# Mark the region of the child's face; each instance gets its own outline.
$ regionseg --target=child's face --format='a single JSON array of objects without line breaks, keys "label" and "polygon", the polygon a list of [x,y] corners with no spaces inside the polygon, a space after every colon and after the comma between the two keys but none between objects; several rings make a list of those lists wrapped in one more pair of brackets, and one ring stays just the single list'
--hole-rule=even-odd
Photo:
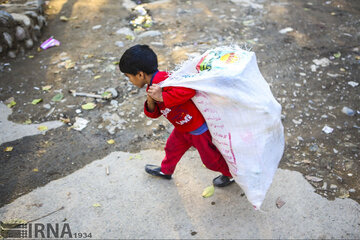
[{"label": "child's face", "polygon": [[127,73],[125,73],[125,76],[128,77],[129,81],[134,85],[140,88],[141,88],[146,84],[145,77],[143,73],[144,72],[140,72],[135,75]]}]

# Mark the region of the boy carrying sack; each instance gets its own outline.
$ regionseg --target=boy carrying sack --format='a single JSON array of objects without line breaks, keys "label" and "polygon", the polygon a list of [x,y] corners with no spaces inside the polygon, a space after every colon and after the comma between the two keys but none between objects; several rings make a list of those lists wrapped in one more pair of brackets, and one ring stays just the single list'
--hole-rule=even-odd
[{"label": "boy carrying sack", "polygon": [[131,83],[137,87],[141,88],[147,85],[147,99],[144,105],[144,111],[145,115],[151,118],[157,118],[162,115],[168,119],[175,127],[168,139],[165,148],[165,156],[160,166],[146,164],[145,171],[150,174],[166,179],[171,179],[177,164],[186,151],[192,146],[197,149],[204,164],[208,169],[222,173],[212,181],[215,187],[224,187],[234,182],[234,181],[224,158],[217,148],[212,142],[212,138],[205,120],[203,116],[191,99],[196,94],[195,90],[183,87],[167,87],[161,88],[158,84],[167,79],[170,74],[158,70],[158,65],[157,56],[149,46],[145,45],[136,45],[126,50],[121,58],[119,64],[120,71],[124,73]]}]

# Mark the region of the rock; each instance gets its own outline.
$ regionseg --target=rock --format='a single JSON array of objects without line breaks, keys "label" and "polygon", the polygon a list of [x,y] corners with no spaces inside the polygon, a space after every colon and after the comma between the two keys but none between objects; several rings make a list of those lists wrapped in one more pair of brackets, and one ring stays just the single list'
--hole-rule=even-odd
[{"label": "rock", "polygon": [[110,103],[113,107],[118,107],[118,101],[116,100],[111,100]]},{"label": "rock", "polygon": [[124,27],[125,28],[121,28],[116,31],[116,34],[119,35],[129,35],[133,37],[134,37],[134,33],[133,32],[130,28]]},{"label": "rock", "polygon": [[12,58],[16,58],[16,52],[14,51],[9,51],[8,53],[8,57]]},{"label": "rock", "polygon": [[337,189],[337,185],[333,184],[331,184],[330,187],[330,189]]},{"label": "rock", "polygon": [[81,66],[82,71],[83,70],[86,70],[90,68],[92,68],[96,65],[92,64],[88,64]]},{"label": "rock", "polygon": [[15,36],[18,41],[21,41],[25,39],[26,37],[26,33],[23,27],[19,26],[17,26],[15,32]]},{"label": "rock", "polygon": [[46,109],[50,109],[51,107],[51,105],[49,104],[45,104],[42,106]]},{"label": "rock", "polygon": [[105,66],[104,72],[114,72],[116,70],[116,66],[113,64],[108,65],[106,68]]},{"label": "rock", "polygon": [[314,176],[306,175],[305,178],[310,181],[315,182],[319,182],[324,181],[322,180],[324,179],[320,178]]},{"label": "rock", "polygon": [[74,111],[78,114],[79,114],[83,111],[81,109],[77,109]]},{"label": "rock", "polygon": [[0,44],[0,53],[4,52],[3,51],[3,48]]},{"label": "rock", "polygon": [[133,1],[129,0],[123,0],[123,2],[122,6],[128,10],[129,11],[130,11],[137,6]]},{"label": "rock", "polygon": [[0,27],[3,27],[10,28],[15,25],[15,21],[11,14],[8,13],[8,12],[1,10],[0,11]]},{"label": "rock", "polygon": [[36,18],[37,20],[38,15],[35,11],[27,11],[23,13],[29,17],[34,18]]},{"label": "rock", "polygon": [[40,26],[36,25],[35,25],[33,29],[33,34],[34,32],[35,36],[40,37],[41,35],[41,30]]},{"label": "rock", "polygon": [[350,194],[351,193],[355,193],[356,191],[356,190],[352,188],[353,189],[349,189]]},{"label": "rock", "polygon": [[13,19],[21,25],[27,27],[25,28],[29,28],[31,25],[31,19],[27,16],[23,14],[14,13],[10,14],[12,15]]},{"label": "rock", "polygon": [[286,205],[285,204],[285,200],[284,202],[279,196],[276,201],[276,205],[279,210],[282,206]]},{"label": "rock", "polygon": [[116,46],[121,48],[124,47],[124,43],[121,41],[116,41],[115,44]]},{"label": "rock", "polygon": [[106,92],[110,92],[112,96],[112,98],[114,98],[118,97],[118,93],[116,89],[114,88],[109,88],[104,91]]},{"label": "rock", "polygon": [[325,67],[329,66],[331,62],[328,58],[324,57],[325,58],[318,59],[314,59],[313,61],[316,65],[320,66]]},{"label": "rock", "polygon": [[139,39],[149,37],[154,37],[162,35],[163,34],[159,31],[153,30],[149,31],[148,31],[141,33],[138,37]]},{"label": "rock", "polygon": [[342,110],[343,113],[349,116],[354,116],[355,115],[355,111],[350,108],[346,107],[343,107]]},{"label": "rock", "polygon": [[25,45],[27,49],[31,49],[32,48],[34,44],[33,45],[33,40],[32,39],[28,39],[25,41]]},{"label": "rock", "polygon": [[48,24],[47,23],[47,22],[45,17],[43,16],[39,16],[37,17],[38,25],[40,28],[41,29]]},{"label": "rock", "polygon": [[318,145],[316,144],[312,144],[309,148],[310,151],[315,152],[318,150]]},{"label": "rock", "polygon": [[13,44],[13,38],[9,33],[5,32],[3,34],[4,39],[9,47],[10,48],[12,48]]}]

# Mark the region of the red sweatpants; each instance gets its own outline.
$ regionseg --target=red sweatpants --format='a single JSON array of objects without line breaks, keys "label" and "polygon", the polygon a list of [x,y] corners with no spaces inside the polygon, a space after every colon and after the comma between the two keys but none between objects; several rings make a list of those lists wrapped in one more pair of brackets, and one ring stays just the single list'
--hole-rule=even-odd
[{"label": "red sweatpants", "polygon": [[203,163],[207,168],[211,170],[220,172],[226,176],[231,177],[228,167],[223,157],[217,148],[212,142],[212,138],[210,134],[209,130],[200,135],[192,135],[188,133],[184,133],[174,129],[170,135],[167,141],[165,148],[165,153],[166,155],[161,164],[161,171],[166,174],[173,174],[174,171],[177,164],[186,151],[192,146],[196,148],[200,155],[201,159]]}]

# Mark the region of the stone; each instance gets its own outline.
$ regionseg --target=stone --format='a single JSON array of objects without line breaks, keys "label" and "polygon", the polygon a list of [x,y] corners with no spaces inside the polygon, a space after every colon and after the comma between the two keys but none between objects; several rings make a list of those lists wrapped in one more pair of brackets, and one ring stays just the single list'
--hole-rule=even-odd
[{"label": "stone", "polygon": [[27,49],[31,49],[32,48],[34,44],[33,45],[33,40],[32,39],[28,39],[25,41],[25,45]]},{"label": "stone", "polygon": [[154,37],[162,35],[163,34],[159,31],[151,30],[152,31],[148,31],[141,33],[138,37],[139,39],[149,37]]},{"label": "stone", "polygon": [[0,44],[0,53],[4,52],[3,51],[3,48]]},{"label": "stone", "polygon": [[15,26],[15,21],[11,14],[8,13],[8,12],[1,10],[0,11],[0,27],[6,27],[8,28],[13,26],[14,24]]},{"label": "stone", "polygon": [[8,57],[12,58],[16,58],[16,52],[14,51],[9,51],[8,53]]},{"label": "stone", "polygon": [[12,48],[13,44],[13,38],[9,33],[5,32],[3,34],[4,39],[9,47],[10,48]]},{"label": "stone", "polygon": [[124,27],[119,29],[116,31],[117,36],[118,35],[129,35],[133,37],[134,37],[134,33],[133,32],[130,28]]},{"label": "stone", "polygon": [[36,37],[40,37],[41,35],[41,30],[40,26],[36,25],[35,25],[33,29],[33,33],[34,33]]},{"label": "stone", "polygon": [[26,33],[24,28],[20,26],[17,26],[15,32],[15,36],[18,41],[21,41],[25,39],[26,37]]},{"label": "stone", "polygon": [[129,11],[130,11],[138,5],[134,4],[136,3],[130,0],[123,0],[123,2],[122,6],[128,10]]},{"label": "stone", "polygon": [[34,11],[25,11],[27,12],[23,13],[29,17],[33,18],[37,18],[38,16],[38,14]]},{"label": "stone", "polygon": [[38,24],[41,30],[44,26],[47,26],[47,22],[45,17],[43,16],[38,16],[37,18]]},{"label": "stone", "polygon": [[116,41],[115,44],[116,46],[121,48],[124,47],[124,43],[121,41]]},{"label": "stone", "polygon": [[20,24],[28,28],[31,26],[31,19],[27,16],[23,14],[13,13],[11,14],[14,20]]}]

